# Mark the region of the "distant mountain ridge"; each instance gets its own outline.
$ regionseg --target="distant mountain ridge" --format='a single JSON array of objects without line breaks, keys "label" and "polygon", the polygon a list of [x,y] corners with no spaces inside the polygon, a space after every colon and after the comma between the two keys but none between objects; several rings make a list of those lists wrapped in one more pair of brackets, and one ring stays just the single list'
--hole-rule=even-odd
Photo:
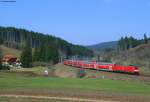
[{"label": "distant mountain ridge", "polygon": [[118,41],[112,41],[108,42],[103,42],[98,44],[86,46],[88,48],[94,50],[101,50],[109,48],[111,49],[115,49],[117,47]]}]

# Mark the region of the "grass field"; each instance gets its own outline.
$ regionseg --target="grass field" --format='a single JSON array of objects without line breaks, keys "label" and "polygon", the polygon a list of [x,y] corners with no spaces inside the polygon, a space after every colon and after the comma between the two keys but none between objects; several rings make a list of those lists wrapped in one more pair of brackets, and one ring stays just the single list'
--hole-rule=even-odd
[{"label": "grass field", "polygon": [[[61,96],[68,97],[74,97],[91,98],[98,99],[102,97],[104,97],[101,99],[112,100],[124,100],[124,102],[131,100],[131,102],[141,102],[141,100],[144,102],[148,102],[150,94],[150,86],[149,84],[139,83],[128,81],[130,82],[125,81],[108,79],[104,79],[98,78],[94,79],[88,78],[67,78],[49,77],[39,76],[35,75],[35,76],[30,73],[30,71],[36,72],[40,72],[43,71],[43,67],[38,69],[28,69],[30,70],[24,69],[20,69],[19,72],[7,71],[0,71],[0,94],[17,94],[38,95],[49,96],[49,95],[61,97]],[[0,97],[0,102],[28,102],[30,99],[30,102],[50,102],[45,99],[38,100],[29,98],[16,98]],[[63,102],[65,101],[56,100],[52,100],[52,102]]]},{"label": "grass field", "polygon": [[89,79],[85,78],[81,79],[75,78],[60,78],[42,77],[25,77],[15,74],[7,72],[8,73],[2,72],[0,72],[0,90],[11,90],[11,89],[15,90],[24,89],[37,89],[41,88],[48,89],[69,89],[86,90],[97,91],[114,92],[128,93],[145,94],[150,94],[150,85],[146,85],[141,83],[136,83],[120,81],[105,79]]},{"label": "grass field", "polygon": [[[0,98],[0,102],[70,102],[70,101],[66,101],[67,100],[63,101],[63,100],[50,100],[50,99],[34,99],[34,98],[12,98],[11,96],[9,99],[8,97],[2,97]],[[71,101],[71,102],[73,102]],[[74,101],[74,102],[76,102]]]},{"label": "grass field", "polygon": [[10,70],[12,71],[21,72],[31,72],[35,74],[41,75],[44,74],[45,69],[46,70],[50,70],[46,67],[41,67],[40,65],[39,67],[27,68],[18,68],[20,69],[16,68]]},{"label": "grass field", "polygon": [[20,58],[21,52],[21,51],[11,48],[6,47],[2,45],[0,45],[0,47],[2,50],[2,54],[4,55],[11,54],[17,57],[18,58]]}]

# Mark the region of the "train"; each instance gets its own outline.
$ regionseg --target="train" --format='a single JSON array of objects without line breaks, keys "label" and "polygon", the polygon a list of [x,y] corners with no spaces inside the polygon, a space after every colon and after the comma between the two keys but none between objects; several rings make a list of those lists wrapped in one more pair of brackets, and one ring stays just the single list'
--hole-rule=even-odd
[{"label": "train", "polygon": [[128,66],[119,65],[115,63],[107,63],[103,62],[91,61],[77,60],[72,60],[66,59],[68,60],[64,60],[63,63],[64,65],[76,67],[86,69],[91,69],[103,71],[115,72],[124,73],[139,75],[140,74],[139,72],[139,68],[135,66],[130,65]]}]

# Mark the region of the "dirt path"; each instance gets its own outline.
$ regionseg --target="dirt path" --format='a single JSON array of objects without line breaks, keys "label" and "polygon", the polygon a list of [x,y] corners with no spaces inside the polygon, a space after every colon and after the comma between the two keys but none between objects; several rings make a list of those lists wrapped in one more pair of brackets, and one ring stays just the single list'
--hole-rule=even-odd
[{"label": "dirt path", "polygon": [[79,98],[75,98],[61,97],[54,97],[42,96],[38,96],[24,95],[12,95],[6,94],[8,95],[4,94],[6,95],[0,95],[0,97],[4,97],[13,98],[29,98],[40,99],[44,99],[57,100],[67,101],[71,101],[84,102],[118,102],[116,101],[111,101],[99,100],[87,99]]}]

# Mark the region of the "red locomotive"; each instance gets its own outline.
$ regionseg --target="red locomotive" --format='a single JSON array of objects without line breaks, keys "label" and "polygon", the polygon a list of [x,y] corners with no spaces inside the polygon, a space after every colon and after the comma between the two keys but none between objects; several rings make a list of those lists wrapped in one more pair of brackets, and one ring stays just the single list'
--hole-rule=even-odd
[{"label": "red locomotive", "polygon": [[137,67],[133,66],[125,66],[119,65],[112,63],[107,63],[92,61],[94,62],[89,61],[75,60],[66,60],[62,63],[64,63],[64,65],[68,65],[72,66],[77,67],[88,69],[102,70],[106,71],[117,72],[129,73],[139,75],[139,69]]}]

